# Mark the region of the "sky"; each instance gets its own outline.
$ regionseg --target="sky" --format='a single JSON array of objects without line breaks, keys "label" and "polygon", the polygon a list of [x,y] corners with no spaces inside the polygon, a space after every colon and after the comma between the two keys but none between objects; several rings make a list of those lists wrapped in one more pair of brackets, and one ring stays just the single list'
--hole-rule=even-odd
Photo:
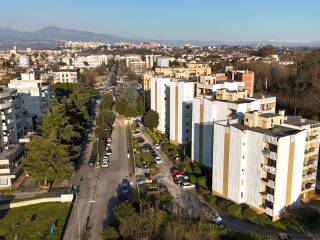
[{"label": "sky", "polygon": [[288,40],[296,41],[320,40],[320,0],[314,0],[44,0],[12,0],[8,1],[1,1],[0,10],[0,27],[8,27],[18,30],[33,31],[48,26],[54,26],[100,33],[107,33],[131,38],[144,39],[171,40]]}]

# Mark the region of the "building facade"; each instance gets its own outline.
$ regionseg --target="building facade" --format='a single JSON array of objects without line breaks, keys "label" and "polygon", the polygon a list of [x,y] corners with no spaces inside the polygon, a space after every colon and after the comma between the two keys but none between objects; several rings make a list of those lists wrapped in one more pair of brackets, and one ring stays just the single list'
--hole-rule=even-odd
[{"label": "building facade", "polygon": [[313,121],[300,119],[300,121],[285,116],[283,110],[276,114],[265,114],[258,111],[245,113],[245,118],[243,124],[234,120],[214,123],[214,136],[212,174],[212,189],[213,193],[239,204],[246,204],[257,211],[269,215],[274,222],[279,219],[286,208],[299,203],[303,197],[306,197],[307,193],[314,190],[319,148],[319,131],[320,123]]},{"label": "building facade", "polygon": [[194,90],[195,82],[187,82],[175,79],[170,82],[170,127],[169,138],[172,143],[177,144],[185,145],[186,144],[190,144],[191,140],[192,132],[192,100],[194,96]]},{"label": "building facade", "polygon": [[170,119],[169,115],[170,111],[170,86],[171,78],[153,77],[152,77],[150,81],[150,89],[151,97],[150,95],[151,101],[151,110],[152,110],[156,111],[159,115],[159,124],[157,128],[157,130],[161,132],[161,133],[165,133],[169,130],[170,124]]},{"label": "building facade", "polygon": [[60,68],[55,72],[54,73],[54,83],[78,83],[80,78],[79,69],[80,68],[76,68],[73,66],[65,66]]}]

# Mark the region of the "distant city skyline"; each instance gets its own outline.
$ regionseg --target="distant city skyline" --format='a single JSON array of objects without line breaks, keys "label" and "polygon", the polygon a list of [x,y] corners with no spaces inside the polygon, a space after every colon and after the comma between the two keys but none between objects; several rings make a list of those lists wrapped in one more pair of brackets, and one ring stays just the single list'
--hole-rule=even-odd
[{"label": "distant city skyline", "polygon": [[306,5],[303,1],[293,0],[285,0],[281,1],[271,0],[267,1],[245,0],[214,1],[206,0],[197,1],[193,0],[164,0],[159,2],[144,0],[135,1],[127,0],[118,1],[114,0],[104,1],[94,0],[90,1],[78,0],[75,4],[72,0],[43,2],[38,0],[23,1],[19,0],[12,0],[1,3],[0,26],[27,31],[35,31],[47,26],[55,26],[72,29],[117,35],[128,38],[163,40],[202,40],[206,41],[215,40],[231,41],[252,40],[303,41],[320,41],[320,16],[318,12],[320,8],[320,2],[316,0],[309,0]]}]

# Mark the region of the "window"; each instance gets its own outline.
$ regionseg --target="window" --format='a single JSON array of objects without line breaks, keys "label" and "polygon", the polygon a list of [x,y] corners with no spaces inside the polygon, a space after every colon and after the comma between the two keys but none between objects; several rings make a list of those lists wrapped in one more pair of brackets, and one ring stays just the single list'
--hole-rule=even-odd
[{"label": "window", "polygon": [[188,105],[186,105],[186,109],[189,109],[191,107]]},{"label": "window", "polygon": [[186,133],[189,133],[189,129],[186,129]]},{"label": "window", "polygon": [[0,179],[0,185],[8,185],[8,179]]},{"label": "window", "polygon": [[243,198],[243,192],[241,192],[241,198]]}]

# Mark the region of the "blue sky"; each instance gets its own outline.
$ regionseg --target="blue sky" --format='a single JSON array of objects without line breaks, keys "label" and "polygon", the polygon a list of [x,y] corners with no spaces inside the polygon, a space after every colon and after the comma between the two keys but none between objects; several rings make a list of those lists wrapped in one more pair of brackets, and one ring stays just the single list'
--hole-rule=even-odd
[{"label": "blue sky", "polygon": [[0,14],[0,27],[9,27],[20,30],[37,30],[46,26],[57,26],[100,33],[106,33],[129,37],[147,39],[214,40],[295,40],[320,40],[320,0],[314,0],[180,0],[50,0],[12,0],[8,1],[1,1]]}]

